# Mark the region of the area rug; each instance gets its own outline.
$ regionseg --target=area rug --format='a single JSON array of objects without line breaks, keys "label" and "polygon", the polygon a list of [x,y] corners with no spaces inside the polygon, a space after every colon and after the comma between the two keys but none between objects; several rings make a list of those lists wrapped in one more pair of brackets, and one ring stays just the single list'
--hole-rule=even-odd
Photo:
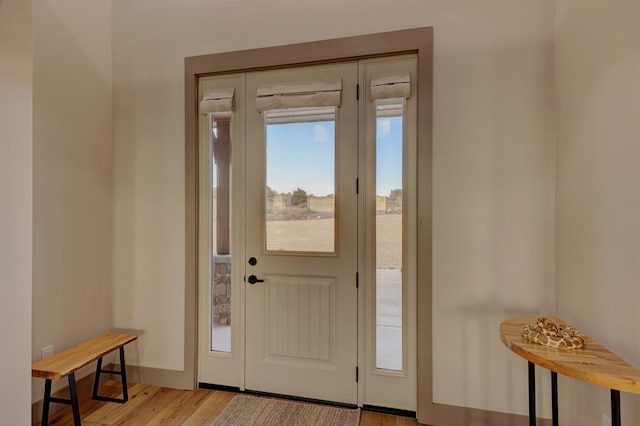
[{"label": "area rug", "polygon": [[283,426],[358,426],[360,417],[360,410],[297,402],[244,395],[236,395],[213,422],[211,426],[236,426],[255,425],[268,426],[272,425]]}]

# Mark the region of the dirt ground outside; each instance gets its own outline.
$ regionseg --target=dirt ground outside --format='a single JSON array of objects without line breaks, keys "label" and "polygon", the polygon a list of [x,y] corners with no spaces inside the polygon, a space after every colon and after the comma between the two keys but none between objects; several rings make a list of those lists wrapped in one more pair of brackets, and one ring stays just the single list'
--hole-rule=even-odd
[{"label": "dirt ground outside", "polygon": [[[334,219],[315,219],[271,221],[267,222],[267,249],[272,250],[304,251],[319,252],[333,252],[333,237]],[[402,269],[402,214],[377,214],[377,269]]]}]

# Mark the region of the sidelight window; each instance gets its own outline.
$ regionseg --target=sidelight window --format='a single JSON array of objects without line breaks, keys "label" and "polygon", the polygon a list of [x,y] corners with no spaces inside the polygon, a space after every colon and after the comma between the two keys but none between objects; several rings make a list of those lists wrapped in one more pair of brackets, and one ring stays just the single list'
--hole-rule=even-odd
[{"label": "sidelight window", "polygon": [[403,115],[404,99],[395,99],[376,100],[376,217],[375,222],[376,240],[376,369],[401,371],[403,367],[403,281],[402,273],[403,261]]}]

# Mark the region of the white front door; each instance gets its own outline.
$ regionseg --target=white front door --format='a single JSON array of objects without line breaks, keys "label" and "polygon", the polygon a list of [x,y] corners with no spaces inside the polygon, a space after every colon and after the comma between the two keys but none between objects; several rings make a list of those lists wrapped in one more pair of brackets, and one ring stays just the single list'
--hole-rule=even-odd
[{"label": "white front door", "polygon": [[[202,77],[199,83],[200,157],[199,229],[200,235],[200,321],[199,380],[200,384],[353,404],[416,410],[415,306],[416,229],[416,60],[414,54],[395,57],[366,59],[356,62]],[[408,94],[395,88],[382,95],[380,85],[405,88],[407,79],[412,82]]]},{"label": "white front door", "polygon": [[[273,96],[274,108],[270,109],[269,102],[259,110],[248,105],[246,115],[246,243],[245,248],[246,346],[245,386],[248,390],[353,404],[357,403],[356,373],[358,342],[358,301],[356,284],[357,260],[357,112],[356,87],[358,72],[357,63],[348,63],[252,73],[246,78],[246,95],[248,100],[257,95]],[[322,99],[309,106],[306,98],[313,96],[333,98],[325,103]],[[328,93],[310,94],[319,87],[321,89],[329,84]],[[337,94],[340,106],[334,105]],[[303,101],[291,100],[298,95]],[[284,94],[278,92],[285,84]]]}]

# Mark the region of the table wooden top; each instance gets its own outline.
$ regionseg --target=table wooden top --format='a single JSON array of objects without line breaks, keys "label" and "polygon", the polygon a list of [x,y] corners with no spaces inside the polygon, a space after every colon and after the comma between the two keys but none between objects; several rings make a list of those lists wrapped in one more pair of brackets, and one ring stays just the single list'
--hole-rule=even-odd
[{"label": "table wooden top", "polygon": [[32,364],[32,376],[41,378],[58,380],[62,378],[118,348],[137,339],[139,337],[133,334],[119,333],[112,332],[92,339],[36,362]]},{"label": "table wooden top", "polygon": [[[502,342],[512,351],[525,359],[556,373],[589,383],[611,389],[640,394],[640,371],[624,361],[597,342],[586,336],[585,345],[579,349],[561,349],[528,342],[523,339],[521,327],[526,324],[534,324],[540,316],[532,316],[508,319],[500,325],[500,334]],[[546,316],[544,317],[557,324],[567,324],[557,317]]]}]

